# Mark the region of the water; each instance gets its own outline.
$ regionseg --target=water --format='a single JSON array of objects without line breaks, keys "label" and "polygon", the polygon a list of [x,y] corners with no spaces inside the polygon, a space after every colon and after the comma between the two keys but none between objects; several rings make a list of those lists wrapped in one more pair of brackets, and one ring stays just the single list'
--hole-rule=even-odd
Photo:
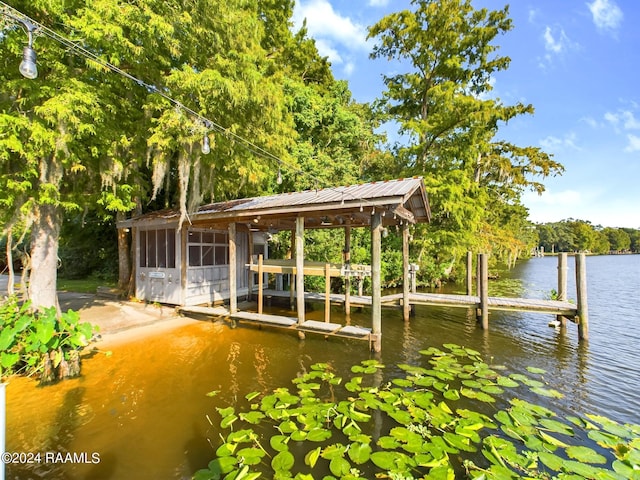
[{"label": "water", "polygon": [[[226,324],[195,321],[177,329],[167,321],[142,340],[102,346],[113,353],[97,352],[83,361],[83,377],[40,388],[31,379],[12,379],[7,389],[7,451],[85,453],[88,463],[44,463],[7,467],[7,479],[19,478],[102,479],[188,478],[214,457],[209,441],[217,442],[218,430],[210,425],[206,416],[216,419],[216,406],[227,406],[251,391],[266,391],[290,384],[290,380],[316,362],[330,363],[339,375],[350,376],[349,366],[371,357],[365,342],[325,338],[310,334],[303,342],[294,334],[245,326],[233,329]],[[634,353],[640,342],[640,314],[635,303],[640,299],[640,255],[592,257],[587,259],[589,287],[590,339],[589,345],[578,345],[576,325],[569,324],[565,333],[548,326],[551,315],[492,312],[489,333],[479,329],[471,313],[461,309],[419,307],[409,325],[404,323],[399,310],[383,310],[383,349],[379,359],[389,367],[383,371],[387,379],[400,374],[395,364],[421,362],[420,349],[455,342],[481,351],[487,360],[507,366],[509,372],[526,372],[526,366],[544,368],[549,386],[565,393],[563,400],[552,400],[554,410],[568,414],[597,413],[621,422],[640,423],[640,361]],[[546,298],[556,286],[556,258],[550,257],[526,260],[490,284],[490,293]],[[370,326],[369,311],[352,314],[352,324]],[[569,298],[574,291],[573,259],[569,259]],[[321,321],[324,314],[320,305],[307,316]],[[332,311],[332,321],[341,321],[339,310]],[[99,455],[100,463],[90,463],[93,453]],[[218,396],[208,397],[206,393],[219,389]]]}]

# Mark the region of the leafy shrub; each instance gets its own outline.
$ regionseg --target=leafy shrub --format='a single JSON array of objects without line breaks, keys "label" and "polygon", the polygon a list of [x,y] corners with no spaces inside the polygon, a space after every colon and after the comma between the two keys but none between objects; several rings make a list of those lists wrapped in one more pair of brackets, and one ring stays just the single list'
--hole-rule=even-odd
[{"label": "leafy shrub", "polygon": [[311,365],[310,371],[292,381],[297,389],[279,388],[268,394],[253,392],[246,395],[248,406],[241,411],[236,407],[218,408],[221,430],[228,430],[208,467],[194,473],[195,480],[222,479],[293,478],[303,480],[316,478],[349,480],[377,478],[406,479],[420,478],[437,479],[471,478],[475,480],[544,479],[601,479],[622,480],[640,477],[640,425],[619,424],[604,417],[595,415],[561,417],[548,408],[518,398],[522,388],[543,397],[556,398],[563,396],[543,383],[542,369],[528,368],[530,375],[518,374],[503,375],[499,371],[504,367],[487,365],[476,351],[448,343],[443,350],[433,347],[420,352],[426,360],[424,365],[399,365],[406,375],[383,384],[382,365],[376,360],[366,360],[352,367],[353,377],[345,382],[333,372],[328,364]]},{"label": "leafy shrub", "polygon": [[3,375],[21,374],[29,376],[38,376],[43,383],[78,375],[80,370],[79,351],[88,344],[97,328],[89,323],[79,323],[79,313],[70,310],[58,316],[56,309],[52,307],[41,311],[33,311],[30,302],[21,303],[13,296],[6,299],[0,306],[0,320],[2,327],[0,334],[0,365]]}]

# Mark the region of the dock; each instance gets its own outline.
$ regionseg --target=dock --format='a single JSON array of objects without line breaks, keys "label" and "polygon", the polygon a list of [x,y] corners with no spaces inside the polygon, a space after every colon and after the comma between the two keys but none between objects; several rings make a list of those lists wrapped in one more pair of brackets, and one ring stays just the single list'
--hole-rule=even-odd
[{"label": "dock", "polygon": [[[341,337],[368,341],[371,347],[380,346],[381,334],[374,329],[331,322],[331,305],[342,305],[347,315],[352,306],[374,308],[374,296],[331,293],[327,287],[324,293],[300,292],[265,288],[262,279],[264,265],[261,258],[258,265],[249,265],[250,270],[258,272],[258,285],[250,290],[257,296],[257,303],[247,302],[239,308],[220,306],[214,307],[188,306],[178,307],[178,313],[189,315],[226,318],[234,321],[295,331],[302,337],[307,333],[321,334],[327,337]],[[489,326],[489,311],[506,311],[529,312],[554,315],[558,323],[565,326],[567,320],[571,320],[578,325],[579,340],[588,340],[588,317],[586,293],[586,275],[584,254],[576,255],[577,304],[567,301],[567,254],[563,253],[558,256],[558,298],[554,300],[489,296],[487,260],[483,253],[478,256],[477,294],[473,296],[470,280],[467,285],[467,294],[419,293],[413,286],[412,291],[380,296],[379,301],[380,308],[401,308],[405,313],[417,305],[456,308],[474,309],[479,323],[485,331]],[[289,301],[292,308],[299,308],[301,299],[304,310],[304,302],[315,302],[324,303],[324,321],[309,320],[299,315],[295,316],[272,315],[263,312],[265,300],[268,304],[274,298]],[[335,266],[327,264],[323,266],[312,265],[305,266],[304,270],[318,269],[312,273],[326,276],[327,282],[332,275],[344,275],[345,271]],[[273,260],[267,267],[271,273],[286,274],[295,274],[290,261],[278,265]],[[472,262],[468,261],[467,270]]]}]

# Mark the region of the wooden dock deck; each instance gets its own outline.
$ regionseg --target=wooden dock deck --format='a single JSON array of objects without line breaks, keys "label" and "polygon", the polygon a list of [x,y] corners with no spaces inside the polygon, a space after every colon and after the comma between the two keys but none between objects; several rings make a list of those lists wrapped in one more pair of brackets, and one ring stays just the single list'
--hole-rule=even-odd
[{"label": "wooden dock deck", "polygon": [[262,326],[266,326],[296,331],[306,333],[315,333],[327,336],[331,336],[363,340],[371,342],[375,339],[371,329],[365,327],[312,320],[307,320],[300,324],[297,323],[297,318],[279,315],[242,311],[231,313],[227,307],[223,306],[212,307],[194,306],[178,307],[178,311],[181,315],[192,316],[202,316],[228,318],[237,321],[250,323]]},{"label": "wooden dock deck", "polygon": [[[545,313],[573,318],[577,315],[577,306],[569,302],[552,300],[503,297],[489,296],[488,301],[489,310],[530,312]],[[411,305],[441,306],[467,308],[481,308],[481,300],[479,296],[454,294],[420,293],[410,293],[409,298]],[[383,307],[402,306],[403,293],[382,296],[381,302]],[[351,306],[363,307],[372,306],[372,296],[358,296],[350,295]],[[263,292],[265,298],[271,298],[287,299],[291,297],[289,291],[268,289]],[[305,301],[326,302],[325,294],[310,292],[305,292]],[[345,294],[329,294],[331,304],[341,305],[345,303]]]}]

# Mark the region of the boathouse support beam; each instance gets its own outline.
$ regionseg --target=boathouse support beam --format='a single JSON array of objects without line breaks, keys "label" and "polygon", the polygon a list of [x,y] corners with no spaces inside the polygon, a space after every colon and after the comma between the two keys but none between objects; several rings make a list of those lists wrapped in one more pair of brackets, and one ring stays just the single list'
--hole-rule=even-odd
[{"label": "boathouse support beam", "polygon": [[382,218],[380,213],[374,212],[371,218],[371,273],[372,295],[372,349],[376,352],[381,352],[381,251],[382,225]]},{"label": "boathouse support beam", "polygon": [[403,317],[405,322],[409,321],[412,307],[410,303],[410,292],[411,284],[410,286],[409,257],[409,224],[405,221],[402,225],[402,247],[403,269]]},{"label": "boathouse support beam", "polygon": [[295,244],[296,277],[296,300],[298,324],[304,323],[305,319],[304,281],[304,217],[298,216],[296,219]]},{"label": "boathouse support beam", "polygon": [[[346,268],[350,270],[351,252],[350,253],[351,237],[351,229],[350,225],[346,225],[344,229],[345,240],[344,247],[344,257],[343,261]],[[350,298],[351,294],[351,277],[349,271],[345,277],[345,315],[349,316],[351,313],[351,302]]]},{"label": "boathouse support beam", "polygon": [[232,314],[236,313],[238,308],[237,305],[237,237],[236,233],[237,231],[235,223],[230,223],[228,227],[229,255],[229,285],[230,303],[229,307],[231,315]]},{"label": "boathouse support beam", "polygon": [[486,253],[481,253],[478,258],[479,270],[480,273],[478,279],[480,294],[480,319],[483,330],[488,330],[489,326],[489,322],[488,287],[488,257]]},{"label": "boathouse support beam", "polygon": [[466,291],[468,296],[473,295],[473,269],[472,271],[473,265],[473,255],[471,251],[468,251],[466,257]]}]

